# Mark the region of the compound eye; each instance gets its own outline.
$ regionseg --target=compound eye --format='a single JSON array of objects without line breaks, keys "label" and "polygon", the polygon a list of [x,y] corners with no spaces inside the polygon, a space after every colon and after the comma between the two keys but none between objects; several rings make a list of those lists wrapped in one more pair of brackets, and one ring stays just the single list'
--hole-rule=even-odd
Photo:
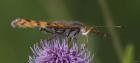
[{"label": "compound eye", "polygon": [[81,28],[81,31],[82,35],[87,35],[86,30],[85,28]]},{"label": "compound eye", "polygon": [[86,32],[86,27],[82,27],[81,30],[82,33]]},{"label": "compound eye", "polygon": [[90,27],[88,30],[87,27],[81,29],[82,35],[87,35],[88,33],[92,31],[93,27]]}]

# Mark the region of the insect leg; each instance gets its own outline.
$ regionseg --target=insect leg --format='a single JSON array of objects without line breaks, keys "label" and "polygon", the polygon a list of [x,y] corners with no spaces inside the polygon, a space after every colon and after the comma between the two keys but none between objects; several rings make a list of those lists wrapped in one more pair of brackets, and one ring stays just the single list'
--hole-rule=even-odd
[{"label": "insect leg", "polygon": [[51,31],[47,28],[39,28],[39,31],[51,33],[53,32]]},{"label": "insect leg", "polygon": [[80,34],[80,28],[76,28],[76,31],[74,35],[75,37],[79,32]]}]

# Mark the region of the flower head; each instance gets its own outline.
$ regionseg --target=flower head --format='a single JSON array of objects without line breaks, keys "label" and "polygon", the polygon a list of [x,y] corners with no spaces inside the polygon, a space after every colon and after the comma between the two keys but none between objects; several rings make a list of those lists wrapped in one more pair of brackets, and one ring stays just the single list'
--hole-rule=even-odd
[{"label": "flower head", "polygon": [[45,40],[40,42],[40,44],[35,44],[33,48],[31,48],[32,52],[33,52],[33,56],[29,56],[29,63],[87,63],[91,62],[92,58],[92,56],[85,46],[85,44],[81,44],[81,45],[79,48],[76,41],[75,43],[75,40],[71,40],[72,44],[71,48],[70,46],[69,48],[68,42],[68,38],[62,38],[64,39],[60,38],[55,38],[51,40]]}]

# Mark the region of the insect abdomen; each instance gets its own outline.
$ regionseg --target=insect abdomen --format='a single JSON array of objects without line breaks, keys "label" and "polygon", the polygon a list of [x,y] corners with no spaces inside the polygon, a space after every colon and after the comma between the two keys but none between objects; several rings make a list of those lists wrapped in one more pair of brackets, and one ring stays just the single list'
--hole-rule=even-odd
[{"label": "insect abdomen", "polygon": [[19,19],[15,19],[15,20],[11,22],[11,26],[15,28],[15,27],[24,28],[33,28],[40,27],[44,28],[48,26],[48,22],[42,21],[38,21],[26,19],[17,18]]}]

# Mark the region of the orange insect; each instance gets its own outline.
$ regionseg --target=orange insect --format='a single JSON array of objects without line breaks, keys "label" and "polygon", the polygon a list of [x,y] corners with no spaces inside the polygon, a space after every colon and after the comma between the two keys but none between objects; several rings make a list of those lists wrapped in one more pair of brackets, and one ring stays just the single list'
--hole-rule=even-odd
[{"label": "orange insect", "polygon": [[[15,19],[15,20],[11,22],[11,26],[15,28],[15,27],[24,28],[39,28],[40,31],[42,31],[58,35],[61,35],[70,37],[74,37],[79,34],[86,36],[90,33],[88,32],[92,32],[95,33],[99,35],[104,35],[105,37],[105,34],[100,32],[96,29],[97,27],[97,26],[93,27],[88,27],[85,25],[79,22],[73,22],[59,21],[50,22],[42,21],[38,21],[26,19],[17,18],[19,19]],[[117,26],[115,27],[119,27],[121,26]],[[101,26],[99,26],[99,27],[103,27]]]}]

